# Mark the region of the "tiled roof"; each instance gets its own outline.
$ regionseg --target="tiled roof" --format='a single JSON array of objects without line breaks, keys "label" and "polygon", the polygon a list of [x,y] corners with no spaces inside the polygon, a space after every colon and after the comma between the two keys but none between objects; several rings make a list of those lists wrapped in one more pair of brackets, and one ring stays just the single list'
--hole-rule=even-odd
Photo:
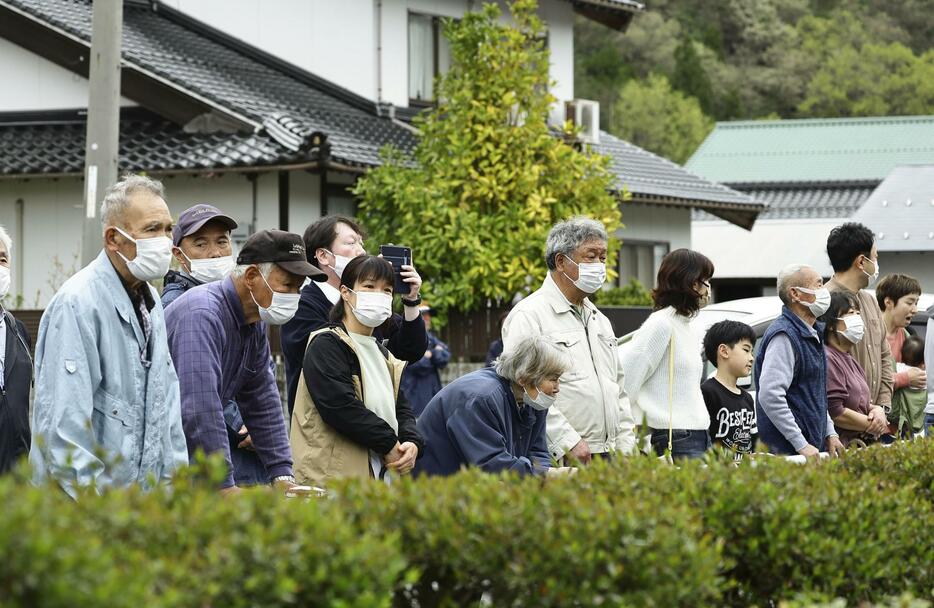
[{"label": "tiled roof", "polygon": [[624,185],[632,193],[634,200],[648,202],[661,200],[686,203],[692,207],[709,210],[719,216],[727,215],[726,219],[742,225],[748,221],[749,228],[758,214],[765,209],[764,203],[754,195],[738,191],[700,177],[673,162],[633,145],[606,132],[600,132],[600,143],[593,146],[593,150],[611,157],[611,168],[616,176],[616,187],[621,190]]},{"label": "tiled roof", "polygon": [[[162,5],[156,10],[128,2],[124,7],[123,60],[125,66],[143,71],[205,101],[217,110],[237,119],[255,129],[278,116],[293,117],[310,132],[318,131],[327,135],[331,156],[339,162],[357,165],[377,165],[379,149],[388,142],[407,149],[413,142],[410,131],[386,118],[377,116],[375,104],[299,70],[280,65],[262,54]],[[90,40],[92,8],[89,0],[1,0],[0,5],[17,9],[88,44]]]},{"label": "tiled roof", "polygon": [[[177,171],[258,166],[281,162],[301,162],[301,155],[292,152],[265,135],[248,133],[187,133],[177,125],[141,108],[124,108],[121,115],[119,163],[122,170]],[[38,113],[34,115],[0,115],[0,175],[38,175],[81,174],[83,170],[86,135],[86,115],[73,112]]]},{"label": "tiled roof", "polygon": [[896,167],[876,189],[853,219],[863,223],[876,233],[876,244],[879,251],[900,252],[934,251],[934,164]]},{"label": "tiled roof", "polygon": [[[804,219],[849,218],[853,216],[873,192],[873,187],[847,186],[836,187],[835,186],[794,188],[790,187],[774,188],[759,188],[742,191],[754,198],[768,204],[767,209],[759,216],[758,220],[779,219]],[[701,211],[695,211],[693,220],[708,220],[717,218]]]},{"label": "tiled roof", "polygon": [[688,169],[709,179],[735,186],[743,184],[796,183],[821,183],[842,182],[852,184],[875,185],[889,174],[895,166],[907,164],[934,163],[934,116],[788,120],[720,122],[687,163]]},{"label": "tiled roof", "polygon": [[[159,3],[155,11],[147,4],[127,3],[124,8],[123,48],[124,84],[130,77],[155,83],[194,101],[199,116],[209,111],[234,125],[233,132],[193,133],[168,120],[146,112],[126,114],[121,122],[121,167],[153,171],[202,170],[297,163],[319,159],[323,151],[309,143],[326,138],[330,161],[361,168],[379,164],[379,149],[388,144],[411,151],[416,139],[409,126],[389,118],[370,101],[231,38]],[[749,229],[764,206],[747,195],[706,180],[665,159],[604,133],[596,151],[612,156],[618,189],[625,185],[639,202],[700,207]],[[0,117],[0,139],[11,144],[0,152],[0,175],[81,173],[84,144],[83,118],[76,113],[63,122],[61,117],[23,122],[21,118]],[[91,26],[91,0],[0,0],[0,19],[16,18],[41,26],[40,34],[57,36],[55,43],[89,46]],[[159,95],[133,99],[158,112]],[[601,4],[636,6],[628,0],[592,0]],[[32,42],[19,39],[28,48]]]}]

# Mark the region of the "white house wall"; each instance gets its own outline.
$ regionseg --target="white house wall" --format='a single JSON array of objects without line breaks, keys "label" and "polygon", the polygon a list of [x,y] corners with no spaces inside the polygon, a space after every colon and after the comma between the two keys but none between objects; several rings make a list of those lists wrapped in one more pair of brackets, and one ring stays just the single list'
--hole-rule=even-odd
[{"label": "white house wall", "polygon": [[623,227],[616,232],[616,237],[624,242],[631,241],[667,243],[670,250],[681,248],[690,248],[692,243],[691,220],[691,210],[686,208],[669,207],[658,205],[649,205],[626,203],[621,207]]},{"label": "white house wall", "polygon": [[899,274],[906,274],[919,280],[923,291],[927,293],[934,293],[934,252],[879,252],[879,258],[880,270],[882,275],[898,273]]},{"label": "white house wall", "polygon": [[[408,106],[408,13],[413,12],[448,17],[460,17],[481,3],[470,0],[316,0],[167,0],[167,4],[233,36],[369,99],[389,102],[402,107]],[[557,82],[552,92],[561,102],[573,98],[573,11],[571,3],[560,0],[542,0],[540,13],[548,28],[551,53],[551,79]]]},{"label": "white house wall", "polygon": [[[12,296],[22,295],[24,308],[45,307],[57,287],[80,267],[79,259],[82,215],[82,182],[77,178],[43,179],[0,181],[0,223],[6,228],[14,242]],[[238,221],[242,228],[236,234],[245,237],[253,216],[252,184],[244,175],[224,174],[209,178],[185,176],[163,177],[167,202],[175,219],[183,210],[196,203],[210,203],[219,207]],[[302,171],[290,173],[290,230],[301,234],[307,225],[320,217],[319,176]],[[257,199],[257,229],[278,228],[278,182],[276,174],[263,174],[258,178]],[[22,200],[22,235],[18,231],[17,200]]]},{"label": "white house wall", "polygon": [[[0,112],[49,110],[81,108],[88,107],[88,80],[0,37],[0,84]],[[121,104],[125,106],[136,104],[122,97]]]},{"label": "white house wall", "polygon": [[774,278],[785,265],[798,263],[811,265],[824,276],[829,276],[832,272],[826,253],[826,243],[830,230],[842,221],[838,220],[758,220],[751,232],[720,220],[692,222],[692,234],[694,247],[712,260],[716,268],[715,279],[737,279]]}]

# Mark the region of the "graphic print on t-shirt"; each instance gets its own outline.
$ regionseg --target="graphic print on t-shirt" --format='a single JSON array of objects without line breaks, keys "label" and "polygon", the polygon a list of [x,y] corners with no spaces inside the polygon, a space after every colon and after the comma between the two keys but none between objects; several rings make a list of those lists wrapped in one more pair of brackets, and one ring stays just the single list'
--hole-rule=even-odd
[{"label": "graphic print on t-shirt", "polygon": [[702,383],[702,393],[710,415],[711,423],[709,432],[712,443],[719,445],[737,454],[737,457],[754,451],[758,431],[754,401],[749,393],[741,389],[740,395],[733,393],[713,377]]}]

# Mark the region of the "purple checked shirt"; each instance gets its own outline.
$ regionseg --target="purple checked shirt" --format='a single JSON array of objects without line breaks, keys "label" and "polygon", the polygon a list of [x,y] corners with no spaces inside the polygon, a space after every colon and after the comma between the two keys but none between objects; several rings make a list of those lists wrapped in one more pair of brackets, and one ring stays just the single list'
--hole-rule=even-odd
[{"label": "purple checked shirt", "polygon": [[169,346],[180,383],[182,420],[190,458],[200,447],[206,454],[223,451],[229,471],[222,487],[234,486],[229,445],[222,405],[231,399],[237,402],[256,451],[271,479],[278,476],[292,475],[292,457],[278,389],[271,367],[271,356],[264,322],[246,323],[240,300],[231,278],[192,288],[173,302],[164,310]]}]

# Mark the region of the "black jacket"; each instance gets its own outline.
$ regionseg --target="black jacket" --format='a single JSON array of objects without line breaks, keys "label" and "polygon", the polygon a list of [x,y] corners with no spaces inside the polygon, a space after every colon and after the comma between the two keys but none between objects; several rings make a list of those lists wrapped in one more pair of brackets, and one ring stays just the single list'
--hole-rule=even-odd
[{"label": "black jacket", "polygon": [[[288,407],[289,417],[292,413],[298,384],[302,369],[308,337],[311,333],[329,325],[329,315],[333,306],[319,287],[312,283],[302,288],[299,306],[295,316],[281,328],[281,346],[285,361]],[[399,359],[411,363],[419,362],[427,349],[428,340],[424,323],[420,315],[412,321],[405,321],[401,315],[396,314],[373,332],[379,343],[384,343],[390,352]],[[306,383],[310,382],[306,375]]]},{"label": "black jacket", "polygon": [[[352,377],[362,377],[359,360],[353,351],[333,333],[327,332],[316,337],[305,354],[303,368],[309,392],[323,421],[353,442],[379,454],[387,454],[397,443],[412,442],[418,446],[420,456],[423,452],[423,442],[417,430],[415,417],[400,388],[396,402],[397,434],[388,423],[367,408],[357,397]],[[385,346],[380,345],[381,352],[386,356],[388,352]]]},{"label": "black jacket", "polygon": [[29,423],[29,400],[33,374],[33,367],[31,355],[31,339],[23,323],[1,309],[5,317],[6,346],[4,364],[4,381],[3,388],[0,392],[0,473],[7,473],[20,459],[28,454],[31,442]]}]

